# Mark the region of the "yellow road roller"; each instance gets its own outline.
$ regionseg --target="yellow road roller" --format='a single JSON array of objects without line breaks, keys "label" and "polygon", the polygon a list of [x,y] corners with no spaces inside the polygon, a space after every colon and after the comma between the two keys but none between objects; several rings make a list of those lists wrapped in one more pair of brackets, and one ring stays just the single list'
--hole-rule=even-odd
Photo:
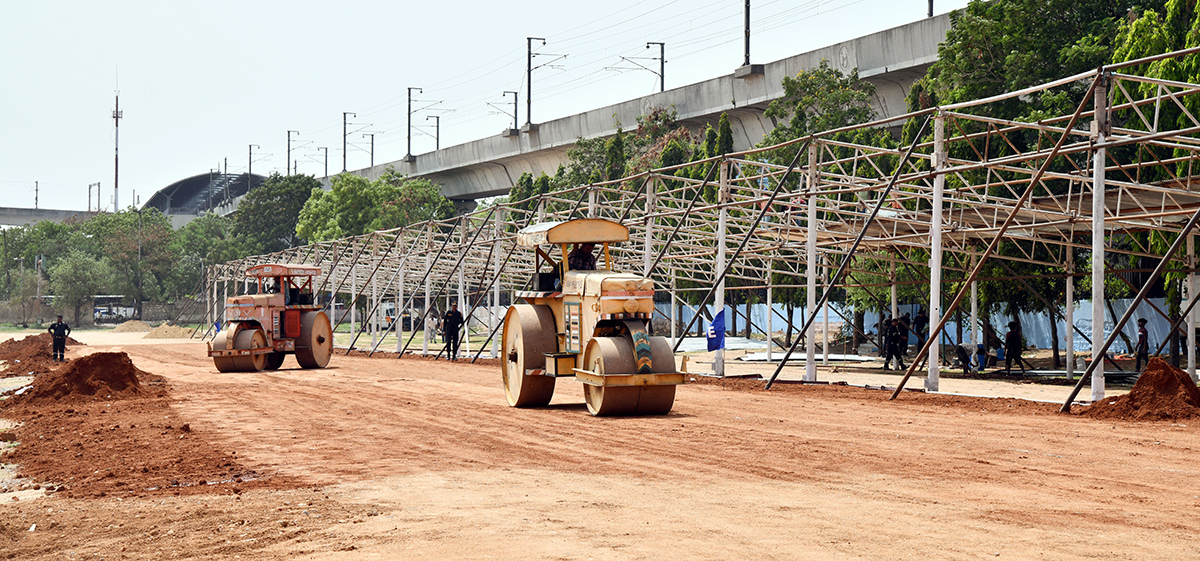
[{"label": "yellow road roller", "polygon": [[209,345],[208,352],[220,372],[238,372],[275,370],[281,367],[287,354],[293,354],[302,369],[324,368],[329,362],[333,346],[332,328],[328,317],[314,301],[313,279],[321,274],[321,269],[308,265],[262,264],[247,268],[247,277],[257,282],[257,293],[229,297],[225,303],[225,326]]},{"label": "yellow road roller", "polygon": [[515,294],[523,303],[509,306],[503,326],[502,377],[508,403],[515,407],[543,407],[552,400],[557,378],[570,377],[582,382],[587,409],[595,416],[667,414],[673,406],[676,385],[683,383],[684,375],[677,371],[673,349],[667,338],[650,336],[647,330],[654,311],[654,281],[642,276],[614,271],[609,244],[628,241],[628,227],[603,219],[580,219],[563,222],[549,222],[532,225],[518,232],[517,244],[536,251],[532,290]]}]

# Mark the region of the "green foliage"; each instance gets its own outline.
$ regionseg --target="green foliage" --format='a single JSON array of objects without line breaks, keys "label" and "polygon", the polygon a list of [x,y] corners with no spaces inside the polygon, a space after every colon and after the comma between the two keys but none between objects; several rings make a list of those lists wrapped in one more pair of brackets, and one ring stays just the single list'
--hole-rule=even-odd
[{"label": "green foliage", "polygon": [[32,269],[18,269],[10,272],[12,287],[9,294],[8,304],[15,310],[19,311],[22,325],[27,325],[30,317],[40,307],[37,300],[38,288],[38,277]]},{"label": "green foliage", "polygon": [[140,211],[131,209],[115,213],[102,213],[84,223],[82,231],[93,240],[99,240],[99,252],[101,257],[107,258],[113,272],[113,281],[111,288],[115,293],[128,295],[136,304],[148,299],[159,300],[171,296],[171,280],[176,256],[171,249],[172,231],[167,217],[154,207]]},{"label": "green foliage", "polygon": [[622,130],[618,128],[617,132],[608,142],[606,146],[605,165],[605,179],[610,181],[619,179],[625,176],[627,156]]},{"label": "green foliage", "polygon": [[78,248],[72,248],[49,272],[51,280],[49,284],[50,291],[56,296],[55,309],[60,313],[67,310],[73,311],[74,325],[79,325],[81,320],[81,310],[86,306],[90,306],[95,296],[106,292],[112,279],[111,268],[106,258],[97,259]]},{"label": "green foliage", "polygon": [[[234,220],[211,213],[207,213],[193,220],[175,232],[170,245],[172,251],[176,257],[176,262],[171,279],[174,295],[194,293],[202,279],[204,266],[238,259],[261,252],[247,240],[234,234]],[[245,212],[245,208],[239,205],[239,213]]]},{"label": "green foliage", "polygon": [[331,192],[315,188],[299,213],[296,229],[298,237],[314,242],[323,241],[364,234],[373,231],[397,228],[430,219],[439,220],[453,215],[453,204],[441,194],[436,184],[424,179],[411,179],[397,173],[390,167],[379,180],[372,182],[360,176],[343,173],[334,177]]},{"label": "green foliage", "polygon": [[320,182],[310,175],[298,175],[284,176],[274,172],[262,185],[252,190],[240,201],[233,225],[233,232],[253,254],[271,253],[302,244],[303,240],[297,234],[296,228],[300,212],[314,190],[320,188]]},{"label": "green foliage", "polygon": [[722,155],[733,152],[733,134],[730,122],[727,113],[723,112],[720,117],[718,123],[718,129],[716,143],[717,154]]}]

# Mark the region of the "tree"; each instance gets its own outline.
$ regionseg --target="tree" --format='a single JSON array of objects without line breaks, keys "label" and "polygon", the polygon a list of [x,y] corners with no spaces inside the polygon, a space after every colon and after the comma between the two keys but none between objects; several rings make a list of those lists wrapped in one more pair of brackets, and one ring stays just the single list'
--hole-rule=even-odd
[{"label": "tree", "polygon": [[363,234],[377,230],[396,228],[431,219],[438,220],[452,216],[454,211],[453,203],[441,195],[437,186],[428,180],[408,178],[389,168],[379,180],[372,182],[360,176],[349,174],[340,174],[334,178],[331,192],[315,188],[300,212],[296,227],[297,235],[311,242],[316,242]]},{"label": "tree", "polygon": [[321,185],[312,175],[297,175],[283,176],[274,172],[262,185],[250,191],[240,202],[233,222],[233,233],[254,253],[271,253],[302,244],[302,239],[297,234],[296,227],[301,210],[315,189],[320,189]]},{"label": "tree", "polygon": [[172,232],[168,219],[156,207],[142,210],[128,210],[115,213],[102,213],[85,222],[82,229],[95,240],[99,240],[99,251],[110,263],[113,273],[112,289],[131,298],[140,311],[141,303],[147,299],[156,300],[170,297],[172,285],[169,281],[176,263],[176,255],[171,249]]},{"label": "tree", "polygon": [[[204,265],[222,263],[260,253],[259,248],[250,245],[246,240],[234,235],[234,220],[211,213],[207,213],[198,217],[173,233],[170,245],[171,250],[177,258],[170,278],[171,294],[178,295],[187,294],[196,289],[202,279]],[[239,205],[239,213],[246,208]]]},{"label": "tree", "polygon": [[41,306],[37,298],[38,286],[38,279],[33,270],[21,269],[12,272],[12,289],[10,293],[9,303],[15,310],[19,310],[22,326],[27,327],[30,316]]},{"label": "tree", "polygon": [[55,307],[60,313],[64,310],[73,310],[74,324],[80,325],[82,308],[92,303],[97,294],[105,292],[111,279],[111,270],[106,259],[96,259],[78,249],[71,249],[67,254],[50,272],[51,281],[48,286],[56,297]]}]

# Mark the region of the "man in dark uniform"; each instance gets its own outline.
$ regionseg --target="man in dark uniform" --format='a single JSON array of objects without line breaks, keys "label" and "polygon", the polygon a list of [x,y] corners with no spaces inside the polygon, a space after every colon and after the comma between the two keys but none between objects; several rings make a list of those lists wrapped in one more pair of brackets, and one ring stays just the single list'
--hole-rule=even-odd
[{"label": "man in dark uniform", "polygon": [[445,313],[442,319],[442,328],[446,343],[446,347],[448,351],[448,360],[455,361],[458,355],[460,337],[459,332],[464,322],[463,315],[459,312],[457,302],[451,305],[450,310]]},{"label": "man in dark uniform", "polygon": [[1137,340],[1135,348],[1136,356],[1136,362],[1135,371],[1141,371],[1143,361],[1148,362],[1148,332],[1146,328],[1147,319],[1141,318],[1137,320],[1138,327],[1137,332]]},{"label": "man in dark uniform", "polygon": [[61,362],[65,361],[64,355],[65,351],[66,340],[72,330],[63,320],[63,316],[57,315],[57,321],[49,326],[48,332],[52,334],[52,352],[53,360],[57,362]]},{"label": "man in dark uniform", "polygon": [[911,321],[910,314],[906,312],[900,319],[898,324],[899,332],[900,353],[907,356],[909,336],[911,325]]},{"label": "man in dark uniform", "polygon": [[1006,375],[1011,374],[1011,365],[1014,360],[1017,363],[1023,375],[1026,373],[1021,359],[1022,347],[1022,336],[1017,321],[1009,322],[1009,331],[1006,333],[1004,345],[1006,369]]},{"label": "man in dark uniform", "polygon": [[888,335],[886,338],[886,353],[885,357],[884,370],[889,370],[889,364],[892,358],[895,358],[898,370],[902,370],[906,368],[903,363],[902,358],[899,319],[891,319],[888,328]]}]

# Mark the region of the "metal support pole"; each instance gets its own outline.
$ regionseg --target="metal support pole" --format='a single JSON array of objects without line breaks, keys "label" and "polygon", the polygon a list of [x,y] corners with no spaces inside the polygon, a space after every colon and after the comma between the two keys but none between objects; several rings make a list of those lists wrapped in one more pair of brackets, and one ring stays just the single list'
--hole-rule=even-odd
[{"label": "metal support pole", "polygon": [[[829,330],[829,315],[830,303],[827,301],[822,307],[823,321],[823,328],[822,347],[823,347],[822,366],[829,366],[829,345],[830,341]],[[821,268],[823,281],[828,291],[828,268],[825,264],[825,260],[822,256],[822,266]]]},{"label": "metal support pole", "polygon": [[768,260],[766,275],[766,299],[767,309],[765,330],[767,334],[767,343],[766,358],[767,362],[772,362],[773,334],[772,322],[773,316],[773,290],[772,273],[774,259]]},{"label": "metal support pole", "polygon": [[[724,271],[726,267],[726,248],[727,210],[725,204],[728,198],[728,188],[729,166],[727,162],[720,162],[719,177],[719,192],[718,199],[721,206],[718,219],[716,271]],[[714,302],[714,317],[723,311],[725,296],[725,277],[720,277],[717,287]],[[723,347],[716,350],[713,367],[715,376],[721,377],[725,375],[724,363],[725,355],[725,350]]]},{"label": "metal support pole", "polygon": [[[503,316],[500,314],[501,306],[500,300],[501,292],[502,266],[500,260],[500,251],[494,251],[494,268],[496,279],[493,285],[493,310],[492,315],[494,318],[491,328],[491,332],[495,332],[503,320]],[[501,225],[503,220],[504,209],[499,209],[496,214],[494,222],[494,242],[499,250],[500,237],[502,229]],[[493,358],[499,358],[500,354],[499,345],[499,340],[493,336],[491,352],[492,351]]]},{"label": "metal support pole", "polygon": [[892,318],[899,318],[898,301],[898,289],[895,283],[896,275],[896,264],[894,261],[890,263],[890,278],[892,281],[890,288],[890,312]]},{"label": "metal support pole", "polygon": [[[402,343],[404,332],[403,318],[406,311],[401,307],[405,301],[404,296],[405,268],[407,260],[407,256],[401,259],[399,267],[396,296],[394,302],[394,316],[396,339],[396,353],[402,352]],[[413,316],[410,312],[409,317]]]},{"label": "metal support pole", "polygon": [[651,275],[651,265],[654,230],[653,232],[654,223],[653,214],[655,210],[655,186],[653,181],[645,181],[645,212],[644,224],[645,232],[643,244],[643,276],[649,278]]},{"label": "metal support pole", "polygon": [[[423,327],[424,331],[422,345],[422,354],[427,356],[429,352],[429,344],[431,337],[435,335],[436,331],[430,329],[430,320],[434,320],[433,316],[429,315],[431,302],[430,296],[431,280],[431,272],[433,264],[433,256],[430,254],[428,244],[427,245],[425,259],[424,292]],[[429,233],[427,229],[426,234],[428,240]]]},{"label": "metal support pole", "polygon": [[[970,293],[971,305],[970,313],[971,339],[977,353],[979,343],[981,345],[978,309],[978,280],[973,280],[970,284]],[[977,256],[972,254],[971,265],[972,269],[977,265]]]},{"label": "metal support pole", "polygon": [[[809,145],[807,189],[809,193],[807,201],[806,262],[806,308],[809,315],[814,317],[817,312],[816,282],[817,270],[817,202],[816,196],[817,170],[817,159],[819,155],[819,147],[816,143]],[[801,334],[806,337],[806,352],[804,381],[817,381],[815,354],[815,338],[812,333]]]},{"label": "metal support pole", "polygon": [[[1064,309],[1065,323],[1066,371],[1068,379],[1074,379],[1075,364],[1074,355],[1074,309],[1075,303],[1074,288],[1074,249],[1067,246],[1067,260],[1066,271],[1068,275],[1066,279],[1066,300]],[[1057,321],[1057,318],[1052,318],[1052,321]]]},{"label": "metal support pole", "polygon": [[[942,259],[943,251],[942,243],[943,203],[945,180],[945,174],[940,172],[945,168],[946,159],[945,142],[945,115],[936,115],[934,121],[934,167],[938,172],[933,181],[930,242],[931,246],[930,269],[929,323],[936,324],[941,320]],[[926,391],[937,392],[939,387],[939,370],[938,351],[941,345],[931,345],[928,350],[925,386]]]},{"label": "metal support pole", "polygon": [[1187,338],[1187,372],[1193,381],[1197,381],[1196,362],[1196,344],[1195,313],[1193,303],[1197,297],[1196,291],[1197,287],[1195,269],[1196,265],[1194,236],[1187,236],[1187,258],[1188,272],[1186,278],[1188,305],[1193,310],[1185,315]]},{"label": "metal support pole", "polygon": [[[352,337],[355,337],[357,333],[357,316],[356,312],[357,306],[356,298],[352,297],[349,303],[350,309],[350,332]],[[350,275],[351,279],[350,294],[354,295],[358,294],[358,287],[357,283],[358,279],[358,263],[356,259],[351,266],[351,271]]]},{"label": "metal support pole", "polygon": [[1095,89],[1094,98],[1096,138],[1093,157],[1092,200],[1092,339],[1092,355],[1094,366],[1088,370],[1096,369],[1099,374],[1092,377],[1092,402],[1103,400],[1105,392],[1103,361],[1101,355],[1102,349],[1095,344],[1104,341],[1105,311],[1104,307],[1105,245],[1105,177],[1106,151],[1105,146],[1107,122],[1107,77]]},{"label": "metal support pole", "polygon": [[671,321],[670,332],[672,348],[676,348],[678,343],[677,330],[678,316],[677,293],[676,272],[674,268],[670,268],[671,282],[671,290],[670,307]]}]

